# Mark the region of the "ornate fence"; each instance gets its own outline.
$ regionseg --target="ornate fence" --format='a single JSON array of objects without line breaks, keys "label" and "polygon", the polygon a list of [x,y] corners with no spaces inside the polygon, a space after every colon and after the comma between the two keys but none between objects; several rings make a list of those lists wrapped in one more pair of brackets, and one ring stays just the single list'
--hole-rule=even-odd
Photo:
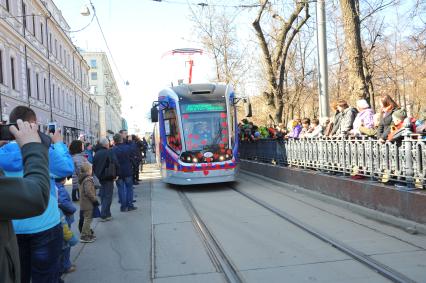
[{"label": "ornate fence", "polygon": [[253,142],[242,142],[240,149],[240,158],[266,163],[271,163],[280,166],[291,166],[309,169],[340,173],[344,175],[363,176],[383,182],[393,181],[407,184],[412,187],[424,188],[426,173],[426,141],[421,139],[406,138],[399,144],[386,142],[382,144],[376,140],[366,139],[329,139],[325,138],[311,139],[291,139],[283,141],[271,140],[260,140]]}]

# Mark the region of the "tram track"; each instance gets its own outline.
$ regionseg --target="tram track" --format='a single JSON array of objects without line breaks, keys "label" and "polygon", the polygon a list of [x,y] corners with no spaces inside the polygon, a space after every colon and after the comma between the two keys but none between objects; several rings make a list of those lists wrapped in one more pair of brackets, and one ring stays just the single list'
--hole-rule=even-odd
[{"label": "tram track", "polygon": [[414,283],[416,282],[394,269],[372,258],[360,251],[359,251],[328,235],[319,231],[315,228],[305,223],[277,208],[272,206],[266,202],[252,195],[232,186],[226,186],[229,188],[272,213],[282,219],[292,224],[320,240],[327,243],[338,250],[349,256],[356,261],[366,266],[377,273],[393,282],[404,283]]},{"label": "tram track", "polygon": [[182,190],[178,190],[178,194],[181,200],[188,212],[191,218],[192,222],[204,245],[209,256],[217,270],[222,273],[226,282],[231,283],[240,283],[245,282],[220,245],[216,240],[202,219],[193,205],[191,201]]}]

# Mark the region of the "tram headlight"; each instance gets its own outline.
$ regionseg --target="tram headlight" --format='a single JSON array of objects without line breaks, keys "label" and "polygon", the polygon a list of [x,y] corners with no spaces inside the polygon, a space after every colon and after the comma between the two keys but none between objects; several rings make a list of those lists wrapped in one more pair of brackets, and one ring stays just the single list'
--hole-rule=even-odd
[{"label": "tram headlight", "polygon": [[185,159],[189,162],[191,162],[191,157],[189,156]]},{"label": "tram headlight", "polygon": [[219,161],[224,161],[225,159],[225,157],[221,155],[219,158]]},{"label": "tram headlight", "polygon": [[198,163],[198,159],[197,158],[193,158],[192,161],[194,163]]},{"label": "tram headlight", "polygon": [[227,160],[229,158],[229,154],[226,154],[225,157]]}]

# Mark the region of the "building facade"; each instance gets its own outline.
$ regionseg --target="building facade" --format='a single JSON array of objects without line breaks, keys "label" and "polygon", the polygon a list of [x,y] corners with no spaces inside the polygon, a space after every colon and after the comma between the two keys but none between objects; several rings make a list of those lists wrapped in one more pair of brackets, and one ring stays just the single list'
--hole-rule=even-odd
[{"label": "building facade", "polygon": [[121,96],[109,62],[106,53],[102,52],[83,52],[83,56],[88,63],[90,68],[89,73],[89,83],[92,95],[100,107],[100,112],[99,110],[100,118],[99,123],[100,135],[103,137],[107,136],[111,138],[114,133],[118,133],[122,128],[121,107]]},{"label": "building facade", "polygon": [[99,138],[99,106],[90,94],[88,78],[89,67],[78,49],[71,40],[68,32],[70,28],[63,16],[52,0],[0,0],[0,116],[2,120],[7,121],[11,110],[18,105],[26,105],[35,110],[41,130],[46,130],[49,122],[56,122],[63,130],[64,138],[67,143],[74,139],[84,136],[88,140],[93,142]]}]

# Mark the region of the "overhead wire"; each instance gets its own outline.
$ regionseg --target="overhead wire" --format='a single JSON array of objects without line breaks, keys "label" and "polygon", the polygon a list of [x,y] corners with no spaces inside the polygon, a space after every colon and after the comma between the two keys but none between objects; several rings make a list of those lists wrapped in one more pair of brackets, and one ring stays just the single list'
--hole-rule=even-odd
[{"label": "overhead wire", "polygon": [[217,4],[212,4],[205,2],[194,3],[175,0],[150,0],[154,2],[182,5],[188,5],[204,7],[215,7],[234,8],[254,8],[262,6],[259,4],[241,4],[237,5]]},{"label": "overhead wire", "polygon": [[100,31],[106,47],[109,55],[114,66],[121,80],[126,84],[128,84],[128,82],[124,80],[123,76],[122,75],[114,57],[112,53],[109,45],[105,35],[104,33],[98,17],[94,6],[91,0],[89,1],[92,8],[94,14],[94,18],[95,18]]}]

